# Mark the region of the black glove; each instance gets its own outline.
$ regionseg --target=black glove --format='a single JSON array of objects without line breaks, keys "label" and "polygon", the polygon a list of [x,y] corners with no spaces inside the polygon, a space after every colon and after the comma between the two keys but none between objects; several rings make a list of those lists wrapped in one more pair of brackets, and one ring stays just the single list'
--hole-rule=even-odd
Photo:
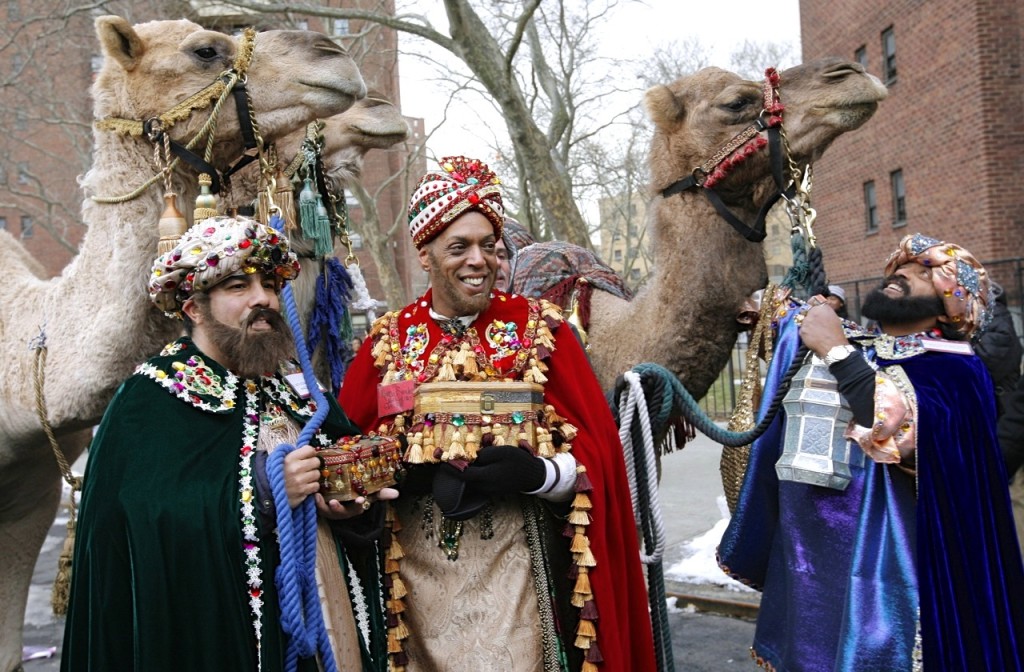
[{"label": "black glove", "polygon": [[547,475],[547,469],[543,459],[518,446],[501,445],[482,448],[478,453],[476,460],[461,473],[461,478],[474,490],[494,496],[534,491],[543,486]]},{"label": "black glove", "polygon": [[486,505],[489,500],[488,495],[469,490],[462,471],[448,464],[442,464],[438,466],[432,486],[432,496],[446,518],[457,520],[467,520],[473,517]]},{"label": "black glove", "polygon": [[432,464],[408,464],[400,473],[400,478],[396,478],[396,487],[400,492],[402,496],[418,497],[431,492],[434,478],[438,467]]}]

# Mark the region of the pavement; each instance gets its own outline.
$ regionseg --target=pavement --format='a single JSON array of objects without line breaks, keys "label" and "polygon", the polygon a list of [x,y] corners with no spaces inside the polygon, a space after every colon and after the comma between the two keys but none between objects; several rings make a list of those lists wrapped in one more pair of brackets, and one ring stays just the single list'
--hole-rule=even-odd
[{"label": "pavement", "polygon": [[[663,562],[666,574],[666,590],[669,596],[669,623],[675,672],[721,672],[731,670],[758,670],[749,655],[760,593],[738,591],[723,585],[706,583],[708,577],[688,576],[677,571],[679,561],[693,553],[687,542],[702,536],[722,521],[719,500],[723,493],[718,468],[721,448],[705,436],[699,435],[682,449],[663,458],[660,494],[666,533],[666,550]],[[35,568],[26,613],[24,637],[25,650],[41,657],[23,662],[25,672],[59,671],[64,619],[53,615],[50,606],[51,589],[65,532],[66,515],[59,515],[45,542]],[[85,469],[81,459],[72,469],[79,474]]]}]

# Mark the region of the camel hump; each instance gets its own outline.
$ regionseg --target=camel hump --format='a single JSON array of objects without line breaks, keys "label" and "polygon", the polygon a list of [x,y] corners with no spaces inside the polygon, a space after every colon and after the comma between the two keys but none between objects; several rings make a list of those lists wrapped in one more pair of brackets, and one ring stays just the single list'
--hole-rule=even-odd
[{"label": "camel hump", "polygon": [[627,300],[632,299],[632,293],[618,274],[590,250],[573,244],[560,241],[549,241],[532,244],[519,250],[516,257],[516,265],[513,282],[515,293],[532,298],[543,298],[565,309],[566,303],[578,281],[583,278],[593,287]]}]

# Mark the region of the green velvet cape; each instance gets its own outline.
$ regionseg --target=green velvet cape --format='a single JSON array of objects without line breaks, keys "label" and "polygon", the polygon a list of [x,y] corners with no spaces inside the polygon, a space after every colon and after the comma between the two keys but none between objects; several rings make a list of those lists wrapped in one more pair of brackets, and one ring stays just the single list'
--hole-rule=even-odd
[{"label": "green velvet cape", "polygon": [[[226,382],[231,374],[205,357],[205,381],[195,367],[186,370],[185,390],[173,387],[174,365],[200,354],[189,339],[180,339],[123,383],[108,408],[89,452],[76,540],[70,601],[61,663],[63,671],[124,672],[257,670],[257,646],[249,600],[240,513],[239,470],[245,400],[242,381],[233,395],[210,374]],[[279,551],[272,531],[260,529],[263,594],[262,635],[262,671],[282,671],[286,640],[279,626],[278,598],[273,579]],[[331,412],[321,430],[321,438],[358,433],[331,398]],[[286,410],[302,423],[308,419],[309,403],[298,399]],[[233,408],[222,402],[234,396]]]}]

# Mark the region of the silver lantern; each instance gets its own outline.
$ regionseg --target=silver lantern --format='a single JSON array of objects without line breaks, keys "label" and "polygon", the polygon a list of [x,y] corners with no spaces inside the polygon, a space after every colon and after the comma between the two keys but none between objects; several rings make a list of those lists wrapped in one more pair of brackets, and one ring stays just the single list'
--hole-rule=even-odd
[{"label": "silver lantern", "polygon": [[851,408],[838,392],[837,381],[830,373],[825,362],[812,353],[795,376],[783,401],[786,420],[783,452],[775,467],[780,480],[823,486],[844,491],[851,479],[850,464],[862,466],[864,455],[855,442],[845,439],[843,434],[852,416]]}]

